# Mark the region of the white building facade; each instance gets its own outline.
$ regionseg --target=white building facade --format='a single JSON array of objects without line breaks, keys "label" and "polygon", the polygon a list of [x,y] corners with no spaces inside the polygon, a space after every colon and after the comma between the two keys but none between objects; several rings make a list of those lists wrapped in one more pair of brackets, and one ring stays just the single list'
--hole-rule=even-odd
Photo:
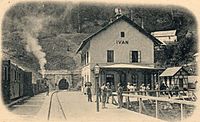
[{"label": "white building facade", "polygon": [[165,31],[156,31],[151,33],[154,37],[160,41],[165,45],[172,43],[177,42],[176,30],[167,30]]},{"label": "white building facade", "polygon": [[[103,28],[97,32],[93,34],[84,40],[80,46],[77,51],[81,56],[82,68],[81,72],[82,80],[83,84],[87,82],[91,82],[92,84],[93,94],[95,91],[95,84],[94,67],[97,63],[100,67],[100,72],[99,77],[100,85],[108,82],[116,87],[118,83],[121,83],[125,89],[127,82],[135,83],[139,87],[141,83],[147,84],[151,84],[152,88],[154,86],[151,81],[153,80],[156,82],[158,74],[158,69],[154,67],[154,47],[162,43],[154,37],[149,34],[135,23],[125,16],[121,16]],[[83,89],[84,92],[84,84]]]}]

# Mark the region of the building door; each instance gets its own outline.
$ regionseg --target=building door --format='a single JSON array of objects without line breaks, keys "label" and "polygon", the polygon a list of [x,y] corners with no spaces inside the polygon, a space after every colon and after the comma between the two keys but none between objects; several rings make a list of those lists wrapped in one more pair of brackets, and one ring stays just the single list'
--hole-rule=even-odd
[{"label": "building door", "polygon": [[113,84],[114,86],[114,74],[106,74],[106,83],[109,83],[110,85]]},{"label": "building door", "polygon": [[182,90],[183,86],[183,78],[180,78],[179,81],[179,88],[181,88]]},{"label": "building door", "polygon": [[120,82],[124,89],[126,89],[127,83],[126,77],[126,73],[122,72],[120,74]]},{"label": "building door", "polygon": [[132,83],[138,88],[139,87],[138,78],[138,74],[132,74],[131,79],[132,77]]}]

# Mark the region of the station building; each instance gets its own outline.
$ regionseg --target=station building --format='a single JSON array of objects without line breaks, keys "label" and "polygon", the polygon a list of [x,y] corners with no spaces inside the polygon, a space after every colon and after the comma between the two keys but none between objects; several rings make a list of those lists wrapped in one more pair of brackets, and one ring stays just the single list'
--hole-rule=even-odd
[{"label": "station building", "polygon": [[154,62],[154,50],[155,46],[159,46],[163,43],[157,39],[143,29],[127,17],[125,15],[121,15],[104,27],[97,32],[91,35],[83,41],[77,51],[81,55],[81,59],[82,67],[81,72],[83,88],[82,90],[84,91],[84,84],[91,81],[93,94],[96,88],[95,81],[94,66],[98,64],[100,68],[99,79],[100,84],[109,82],[110,84],[114,84],[115,88],[117,88],[117,84],[120,83],[126,88],[127,82],[134,83],[139,87],[143,82],[145,85],[150,84],[151,89],[155,89],[155,82],[158,82],[158,77],[160,73],[160,69],[155,67]]}]

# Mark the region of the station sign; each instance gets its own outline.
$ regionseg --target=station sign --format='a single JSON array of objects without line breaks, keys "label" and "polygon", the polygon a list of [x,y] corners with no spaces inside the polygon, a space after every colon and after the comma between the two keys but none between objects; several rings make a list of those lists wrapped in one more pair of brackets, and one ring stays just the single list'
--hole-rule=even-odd
[{"label": "station sign", "polygon": [[127,40],[116,40],[116,44],[121,45],[125,44],[129,44],[129,41]]}]

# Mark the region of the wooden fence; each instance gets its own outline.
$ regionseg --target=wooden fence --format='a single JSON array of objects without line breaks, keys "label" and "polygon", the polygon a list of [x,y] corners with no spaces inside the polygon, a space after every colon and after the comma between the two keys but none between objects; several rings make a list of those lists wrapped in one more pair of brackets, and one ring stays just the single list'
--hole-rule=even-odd
[{"label": "wooden fence", "polygon": [[[132,92],[124,91],[122,95],[126,100],[126,106],[128,110],[130,103],[129,99],[132,98],[137,98],[137,99],[139,103],[139,113],[142,113],[142,108],[144,107],[143,102],[143,100],[151,100],[155,101],[155,108],[156,110],[155,117],[158,118],[158,112],[159,110],[158,105],[158,101],[162,101],[171,103],[175,103],[180,104],[181,118],[182,121],[184,117],[183,114],[183,105],[190,105],[195,106],[195,102],[193,101],[187,101],[183,99],[186,98],[194,97],[195,101],[197,98],[195,94],[194,95],[194,90],[189,90],[185,91],[181,90],[175,90],[171,91],[167,90],[149,90],[147,91],[136,91]],[[169,95],[170,91],[172,93],[178,92],[178,100],[177,97],[167,96],[169,97],[160,97],[162,96],[161,93],[167,93],[163,95]],[[115,96],[117,96],[117,94],[118,93],[114,92],[111,94],[113,95],[112,98],[113,103],[117,103],[114,97]],[[185,93],[186,93],[188,94],[185,95]],[[184,95],[180,95],[183,94],[184,93]],[[153,93],[155,94],[150,94]]]}]

